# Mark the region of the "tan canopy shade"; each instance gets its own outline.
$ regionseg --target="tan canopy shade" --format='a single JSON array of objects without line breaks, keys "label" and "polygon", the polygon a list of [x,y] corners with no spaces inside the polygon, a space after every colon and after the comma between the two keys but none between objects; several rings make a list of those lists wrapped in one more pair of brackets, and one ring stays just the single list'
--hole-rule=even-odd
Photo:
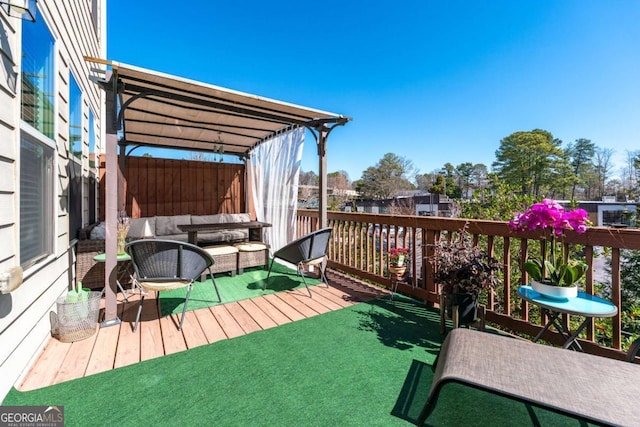
[{"label": "tan canopy shade", "polygon": [[118,118],[123,128],[123,144],[236,154],[242,158],[255,146],[278,132],[300,125],[320,132],[327,124],[342,125],[351,119],[341,115],[274,100],[112,61],[87,58],[88,61],[111,65],[111,75],[102,81],[116,90],[120,97],[120,114]]}]

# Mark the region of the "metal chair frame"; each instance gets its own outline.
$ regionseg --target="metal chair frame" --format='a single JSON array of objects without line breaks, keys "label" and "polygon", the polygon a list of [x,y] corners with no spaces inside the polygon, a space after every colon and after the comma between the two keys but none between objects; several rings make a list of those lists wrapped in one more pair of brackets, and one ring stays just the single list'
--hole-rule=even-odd
[{"label": "metal chair frame", "polygon": [[125,249],[130,256],[135,273],[134,279],[141,292],[141,296],[133,331],[135,332],[138,326],[145,297],[144,291],[152,290],[157,292],[157,302],[159,306],[159,293],[163,291],[187,287],[187,291],[178,330],[182,329],[192,287],[195,281],[199,279],[207,269],[210,276],[219,301],[222,302],[211,268],[215,262],[209,253],[198,246],[184,242],[161,239],[142,239],[128,243]]},{"label": "metal chair frame", "polygon": [[[329,242],[332,229],[328,227],[316,231],[291,242],[275,252],[270,262],[267,280],[268,281],[274,261],[278,258],[290,263],[296,265],[298,273],[301,277],[310,297],[313,297],[304,275],[304,264],[319,264],[321,280],[329,287],[325,272],[325,262],[327,255]],[[266,281],[263,288],[266,289]]]}]

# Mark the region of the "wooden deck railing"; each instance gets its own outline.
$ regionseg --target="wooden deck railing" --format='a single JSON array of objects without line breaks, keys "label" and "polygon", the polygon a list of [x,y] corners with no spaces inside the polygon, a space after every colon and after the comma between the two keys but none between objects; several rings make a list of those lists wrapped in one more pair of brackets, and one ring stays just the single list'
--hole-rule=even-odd
[{"label": "wooden deck railing", "polygon": [[[329,225],[333,230],[329,251],[329,266],[385,286],[391,285],[387,272],[385,253],[392,247],[407,247],[410,251],[408,281],[399,284],[397,291],[435,305],[438,301],[437,287],[433,280],[431,263],[427,262],[433,255],[433,244],[440,238],[449,238],[465,227],[473,236],[476,243],[502,262],[502,286],[490,295],[486,296],[487,320],[511,331],[534,336],[541,330],[545,319],[541,311],[517,297],[517,287],[529,282],[522,265],[531,244],[536,244],[545,237],[539,232],[512,232],[506,222],[443,218],[438,217],[405,216],[336,212],[328,212]],[[585,280],[585,292],[594,294],[594,248],[609,248],[611,256],[610,299],[619,309],[619,314],[611,319],[611,346],[605,347],[595,344],[595,326],[593,320],[587,328],[586,337],[580,342],[587,351],[609,357],[622,358],[620,255],[620,249],[640,250],[640,230],[602,227],[591,227],[583,234],[568,232],[564,242],[569,245],[583,245],[585,260],[589,266]],[[297,230],[299,237],[318,228],[318,211],[299,210],[297,214]],[[547,331],[543,337],[547,341],[561,344],[559,335]],[[535,324],[529,318],[533,312],[540,321]],[[563,321],[569,323],[568,315]]]}]

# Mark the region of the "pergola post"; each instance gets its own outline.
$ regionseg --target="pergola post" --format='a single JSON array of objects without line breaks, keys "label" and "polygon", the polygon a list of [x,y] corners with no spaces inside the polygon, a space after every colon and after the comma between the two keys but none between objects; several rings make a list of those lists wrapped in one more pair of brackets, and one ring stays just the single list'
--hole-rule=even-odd
[{"label": "pergola post", "polygon": [[327,143],[328,137],[332,130],[337,126],[341,126],[351,120],[345,117],[341,117],[336,120],[319,120],[315,122],[313,127],[308,127],[316,140],[319,159],[319,228],[328,227],[327,202],[327,185],[328,181],[327,174]]},{"label": "pergola post", "polygon": [[117,132],[118,128],[117,109],[117,89],[107,82],[103,87],[106,93],[105,101],[106,111],[106,125],[105,152],[106,156],[105,191],[105,227],[106,231],[105,248],[105,317],[100,327],[106,327],[121,324],[117,314],[116,283],[117,279],[117,221],[118,197],[118,173],[113,173],[118,170],[118,162],[117,155],[118,143]]},{"label": "pergola post", "polygon": [[327,226],[328,221],[327,216],[327,167],[326,146],[327,138],[329,131],[323,128],[318,131],[317,145],[319,160],[319,228],[323,228]]}]

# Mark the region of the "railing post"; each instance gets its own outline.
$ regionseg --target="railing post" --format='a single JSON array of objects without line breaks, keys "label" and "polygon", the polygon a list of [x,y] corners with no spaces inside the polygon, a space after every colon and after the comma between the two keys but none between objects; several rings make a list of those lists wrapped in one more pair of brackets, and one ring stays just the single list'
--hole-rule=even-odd
[{"label": "railing post", "polygon": [[621,294],[620,271],[620,248],[612,248],[611,259],[611,298],[612,302],[619,310],[616,316],[612,317],[612,347],[616,349],[621,349],[621,315],[620,311],[621,305]]}]

